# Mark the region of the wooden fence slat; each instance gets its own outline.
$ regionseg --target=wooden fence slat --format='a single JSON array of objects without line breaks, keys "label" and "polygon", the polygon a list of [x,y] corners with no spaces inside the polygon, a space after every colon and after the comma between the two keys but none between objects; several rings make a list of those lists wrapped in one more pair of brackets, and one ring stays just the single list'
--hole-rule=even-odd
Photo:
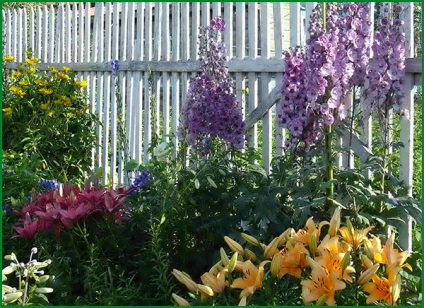
[{"label": "wooden fence slat", "polygon": [[[155,4],[155,9],[154,13],[155,17],[154,32],[154,60],[160,61],[161,57],[161,53],[163,37],[162,32],[162,24],[164,17],[161,3],[157,2]],[[153,120],[155,121],[155,129],[154,134],[159,137],[160,129],[160,113],[161,97],[160,93],[161,85],[161,73],[154,73],[153,77],[154,79],[153,92],[155,99],[154,104],[155,102],[154,108],[155,116]]]},{"label": "wooden fence slat", "polygon": [[[163,99],[162,103],[163,117],[162,119],[163,123],[163,137],[164,141],[169,142],[170,126],[170,86],[171,86],[169,73],[165,72],[162,74],[163,94]],[[161,51],[161,61],[169,61],[170,57],[170,23],[169,21],[170,11],[169,9],[170,3],[166,2],[162,2],[162,10],[164,18],[162,24],[162,30],[163,38],[162,36],[163,43]]]},{"label": "wooden fence slat", "polygon": [[208,26],[211,18],[210,15],[210,3],[208,2],[202,2],[201,5],[201,25],[204,26]]},{"label": "wooden fence slat", "polygon": [[[246,46],[245,42],[246,32],[246,17],[245,2],[237,2],[236,5],[236,32],[235,30],[236,46],[235,55],[236,59],[244,59],[246,52]],[[237,101],[241,110],[243,120],[245,119],[246,113],[246,97],[242,92],[246,86],[246,82],[243,73],[235,73],[236,83],[236,95]],[[227,37],[226,33],[224,37]]]},{"label": "wooden fence slat", "polygon": [[8,55],[12,55],[12,13],[10,9],[9,8],[6,12],[6,54]]},{"label": "wooden fence slat", "polygon": [[228,2],[224,3],[224,20],[226,24],[224,32],[224,41],[227,51],[227,55],[228,59],[234,58],[233,57],[233,13],[234,3],[232,2]]},{"label": "wooden fence slat", "polygon": [[77,17],[78,10],[76,4],[77,3],[73,3],[72,9],[69,11],[72,12],[71,29],[71,43],[72,49],[71,47],[72,53],[71,58],[73,62],[78,62],[77,47],[77,26],[78,28]]},{"label": "wooden fence slat", "polygon": [[66,62],[70,63],[72,58],[72,42],[71,37],[72,39],[71,25],[71,21],[72,11],[70,7],[70,3],[66,3],[65,6],[65,18],[66,22],[65,24],[66,34],[66,38],[65,57],[65,62]]},{"label": "wooden fence slat", "polygon": [[[145,32],[146,36],[145,44],[144,59],[146,61],[151,61],[153,56],[152,39],[152,3],[148,2],[146,4]],[[144,79],[144,123],[151,123],[152,116],[152,112],[150,106],[150,93],[149,76],[148,72],[145,72],[143,77]],[[143,137],[144,145],[144,162],[147,163],[150,157],[148,150],[152,137],[152,130],[150,125],[144,125],[144,139]]]},{"label": "wooden fence slat", "polygon": [[301,20],[300,3],[298,2],[290,2],[290,46],[293,47],[297,46],[301,44]]},{"label": "wooden fence slat", "polygon": [[312,14],[312,10],[316,7],[317,3],[318,2],[307,2],[305,5],[306,17],[305,24],[304,28],[303,33],[305,33],[305,42],[309,37],[309,30],[308,32],[309,24],[309,16],[313,15]]},{"label": "wooden fence slat", "polygon": [[[179,120],[180,104],[180,98],[179,87],[180,89],[178,74],[177,72],[172,72],[172,131],[174,135],[173,140],[174,147],[173,154],[175,158],[178,151],[178,140],[176,136],[178,125]],[[172,21],[173,25],[171,29],[172,31],[172,50],[171,59],[174,61],[178,61],[180,58],[180,52],[179,54],[180,46],[180,3],[172,3]],[[202,3],[202,7],[203,9],[206,3]],[[202,24],[203,22],[203,14],[202,16]]]},{"label": "wooden fence slat", "polygon": [[191,49],[190,47],[191,53],[190,58],[193,60],[198,59],[198,54],[199,50],[198,39],[200,23],[201,14],[200,11],[200,3],[198,2],[192,2],[191,4],[192,22],[190,32],[192,34],[191,39]]},{"label": "wooden fence slat", "polygon": [[[18,49],[18,55],[17,59],[20,63],[22,61],[23,57],[23,52],[24,54],[23,48],[23,44],[22,39],[23,41],[22,31],[20,31],[16,33],[17,35],[17,40],[18,46],[17,51]],[[19,8],[18,11],[18,20],[17,25],[18,29],[22,29],[23,25],[23,18],[22,9]]]},{"label": "wooden fence slat", "polygon": [[55,46],[57,49],[55,38],[55,11],[53,5],[50,5],[49,10],[49,23],[48,30],[49,28],[48,50],[48,54],[47,61],[52,62],[52,64],[55,60]]},{"label": "wooden fence slat", "polygon": [[11,40],[12,44],[11,53],[15,58],[15,59],[19,59],[18,58],[17,52],[18,54],[17,47],[17,43],[16,45],[17,39],[17,14],[16,10],[13,10],[12,13],[12,35]]},{"label": "wooden fence slat", "polygon": [[[248,2],[248,18],[249,22],[248,27],[248,41],[249,59],[253,60],[257,58],[258,38],[258,25],[257,6],[257,2]],[[249,72],[248,75],[248,85],[249,89],[248,102],[248,112],[249,114],[258,107],[258,81],[256,73]],[[258,133],[257,128],[257,123],[251,129],[248,135],[249,142],[249,146],[257,149],[258,145],[257,136]]]}]

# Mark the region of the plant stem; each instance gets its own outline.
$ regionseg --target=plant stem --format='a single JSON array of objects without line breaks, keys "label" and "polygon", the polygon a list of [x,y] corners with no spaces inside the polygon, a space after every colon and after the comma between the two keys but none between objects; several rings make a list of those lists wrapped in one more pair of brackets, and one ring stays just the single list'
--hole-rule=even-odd
[{"label": "plant stem", "polygon": [[351,149],[353,134],[353,130],[355,111],[355,100],[356,86],[354,86],[352,91],[353,99],[352,109],[350,126],[349,129],[350,129],[349,133],[348,156],[348,167],[350,168],[354,167],[350,165],[351,157],[352,153],[350,149]]}]

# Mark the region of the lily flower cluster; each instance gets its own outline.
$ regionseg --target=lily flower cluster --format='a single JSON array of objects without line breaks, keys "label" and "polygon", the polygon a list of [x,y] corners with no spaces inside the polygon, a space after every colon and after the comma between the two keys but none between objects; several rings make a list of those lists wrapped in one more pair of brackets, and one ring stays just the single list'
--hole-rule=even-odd
[{"label": "lily flower cluster", "polygon": [[370,38],[370,28],[371,24],[368,20],[370,9],[370,3],[349,3],[341,4],[327,3],[325,15],[326,21],[324,26],[323,19],[324,12],[319,4],[311,14],[309,30],[310,36],[305,50],[297,48],[285,53],[286,68],[283,77],[283,91],[281,108],[278,112],[279,125],[289,130],[288,150],[294,151],[300,143],[307,151],[322,136],[324,125],[330,125],[347,117],[348,111],[342,100],[353,86],[363,86],[367,66],[369,62]]},{"label": "lily flower cluster", "polygon": [[[219,297],[227,288],[240,289],[239,300],[239,305],[246,305],[251,297],[259,290],[265,287],[275,287],[276,283],[264,284],[270,276],[279,279],[286,277],[299,280],[302,287],[301,296],[305,305],[315,302],[316,305],[336,305],[336,296],[350,284],[354,284],[368,294],[366,300],[367,304],[383,300],[386,304],[394,305],[399,298],[400,292],[401,277],[399,273],[403,267],[412,268],[405,262],[409,254],[408,251],[399,252],[394,246],[394,233],[383,246],[380,239],[373,235],[367,235],[374,227],[369,227],[362,230],[354,228],[348,218],[345,226],[341,227],[340,207],[334,213],[330,222],[323,221],[316,225],[311,216],[306,223],[305,227],[296,231],[290,228],[274,239],[267,245],[260,242],[254,237],[245,233],[241,234],[244,240],[251,246],[253,250],[246,248],[234,240],[226,236],[224,239],[233,253],[231,259],[222,247],[220,251],[221,260],[217,263],[207,272],[201,276],[202,285],[194,282],[188,274],[174,269],[172,273],[178,280],[188,288],[193,295],[200,296],[200,301],[205,302],[214,297]],[[174,299],[178,305],[191,305],[187,300],[178,295],[172,294]],[[384,265],[384,271],[378,271],[382,265]],[[269,271],[264,269],[269,266]],[[323,232],[326,227],[327,233]]]},{"label": "lily flower cluster", "polygon": [[231,92],[234,88],[234,84],[230,79],[228,71],[225,46],[223,42],[218,39],[218,33],[223,33],[225,26],[224,20],[220,17],[216,17],[210,21],[210,27],[201,27],[199,38],[199,55],[202,62],[201,72],[191,79],[186,101],[182,113],[182,118],[178,133],[179,138],[185,139],[189,145],[200,145],[204,138],[214,138],[218,137],[237,148],[243,148],[245,139],[245,124],[242,119],[242,115],[239,109],[235,94]]},{"label": "lily flower cluster", "polygon": [[410,114],[404,109],[405,99],[405,91],[404,87],[405,77],[405,34],[402,30],[404,23],[399,17],[399,13],[402,11],[402,7],[394,4],[392,13],[388,15],[393,18],[385,17],[381,18],[378,22],[378,30],[375,31],[374,42],[372,48],[374,55],[370,62],[368,69],[365,87],[364,113],[367,117],[375,110],[382,119],[387,117],[387,111],[392,108],[408,119]]},{"label": "lily flower cluster", "polygon": [[104,215],[112,217],[117,224],[121,224],[123,220],[128,219],[125,215],[125,211],[124,204],[126,200],[125,196],[132,192],[141,188],[145,184],[142,183],[149,174],[142,173],[142,177],[128,189],[121,187],[116,189],[110,188],[103,188],[93,187],[87,182],[84,189],[70,184],[65,184],[62,190],[56,187],[46,192],[39,194],[35,193],[31,198],[29,203],[24,205],[20,211],[14,209],[14,213],[23,217],[14,225],[14,229],[18,234],[11,238],[22,237],[29,239],[33,238],[38,233],[43,233],[54,231],[58,237],[62,230],[70,228],[79,222],[83,221],[95,215]]}]

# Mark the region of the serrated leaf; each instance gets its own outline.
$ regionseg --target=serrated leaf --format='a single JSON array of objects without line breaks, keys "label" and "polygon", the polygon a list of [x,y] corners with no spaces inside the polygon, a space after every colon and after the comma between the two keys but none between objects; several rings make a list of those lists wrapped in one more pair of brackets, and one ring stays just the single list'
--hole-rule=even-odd
[{"label": "serrated leaf", "polygon": [[212,187],[217,188],[217,187],[216,183],[212,180],[213,179],[208,176],[207,179],[209,183]]}]

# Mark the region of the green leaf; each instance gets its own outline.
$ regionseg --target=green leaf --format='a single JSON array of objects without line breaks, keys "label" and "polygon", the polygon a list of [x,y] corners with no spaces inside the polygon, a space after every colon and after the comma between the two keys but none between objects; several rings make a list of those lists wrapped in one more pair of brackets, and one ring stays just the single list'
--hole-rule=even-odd
[{"label": "green leaf", "polygon": [[139,165],[139,164],[136,160],[132,159],[126,163],[124,169],[126,171],[132,171],[136,169]]},{"label": "green leaf", "polygon": [[207,179],[209,183],[212,187],[217,188],[217,187],[216,183],[212,180],[213,179],[208,176]]},{"label": "green leaf", "polygon": [[195,188],[198,189],[200,188],[200,183],[198,179],[197,178],[194,180]]}]

